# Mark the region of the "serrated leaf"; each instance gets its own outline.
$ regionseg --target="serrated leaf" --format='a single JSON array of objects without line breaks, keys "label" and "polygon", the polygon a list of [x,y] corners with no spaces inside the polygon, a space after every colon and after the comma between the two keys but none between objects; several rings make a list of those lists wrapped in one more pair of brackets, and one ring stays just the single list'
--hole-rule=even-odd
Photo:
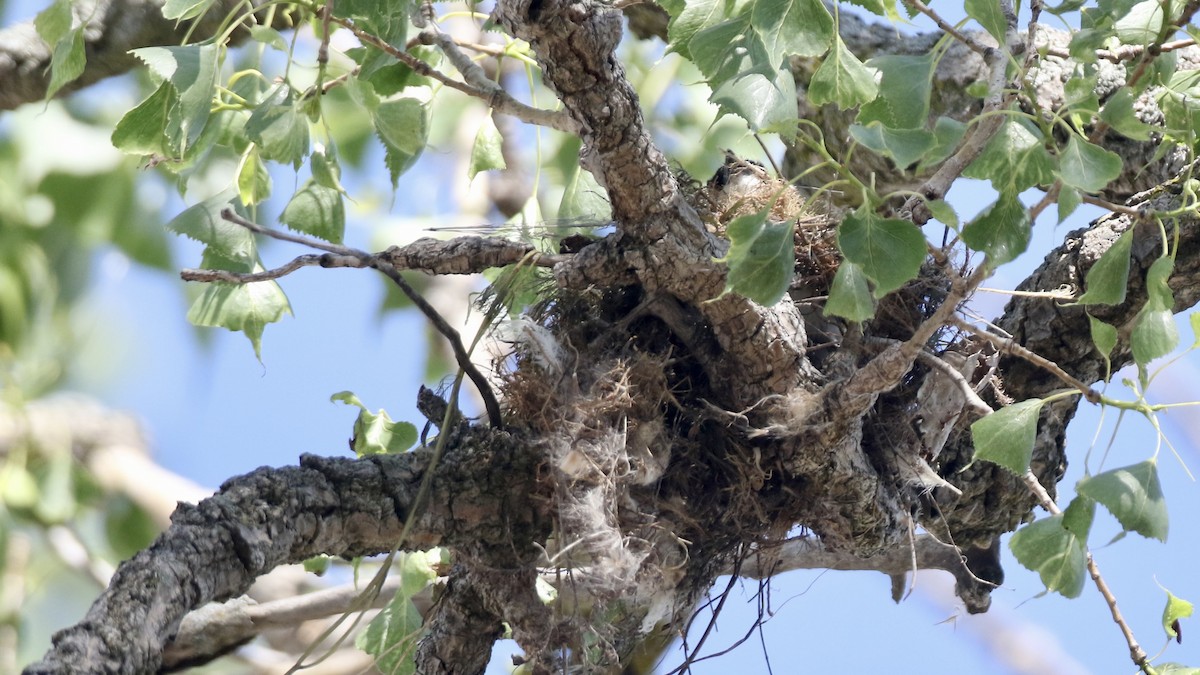
[{"label": "serrated leaf", "polygon": [[331,396],[331,401],[344,403],[359,408],[359,413],[354,425],[353,449],[358,457],[381,454],[403,454],[418,441],[418,434],[415,426],[407,422],[394,422],[385,410],[381,409],[377,412],[370,411],[355,394],[344,390]]},{"label": "serrated leaf", "polygon": [[322,149],[317,149],[309,157],[311,174],[314,181],[318,184],[344,194],[345,190],[340,182],[340,167],[335,156],[327,153]]},{"label": "serrated leaf", "polygon": [[1001,45],[1006,43],[1007,22],[1000,8],[1000,3],[995,0],[965,0],[964,8],[968,16],[976,21]]},{"label": "serrated leaf", "polygon": [[1073,134],[1060,155],[1059,169],[1063,182],[1086,192],[1098,192],[1120,175],[1123,163],[1119,155],[1088,142]]},{"label": "serrated leaf", "polygon": [[423,619],[410,599],[436,579],[437,574],[430,565],[427,556],[420,552],[399,554],[401,585],[392,599],[355,639],[355,645],[375,658],[375,668],[388,675],[411,675],[415,670],[413,656],[417,641],[423,631]]},{"label": "serrated leaf", "polygon": [[1166,541],[1168,530],[1168,515],[1157,472],[1156,462],[1148,460],[1138,464],[1109,471],[1081,480],[1077,486],[1077,492],[1104,505],[1117,519],[1125,531],[1134,531],[1146,537]]},{"label": "serrated leaf", "polygon": [[995,463],[1020,476],[1028,470],[1035,440],[1038,420],[1043,403],[1042,399],[1033,398],[998,409],[970,425],[975,451],[975,458]]},{"label": "serrated leaf", "polygon": [[309,133],[307,117],[297,104],[292,89],[285,84],[279,84],[254,109],[245,126],[246,135],[260,146],[264,158],[299,167],[309,149]]},{"label": "serrated leaf", "polygon": [[1098,351],[1107,361],[1111,354],[1117,343],[1118,335],[1116,328],[1089,315],[1090,331],[1093,343],[1096,347]]},{"label": "serrated leaf", "polygon": [[1094,520],[1095,508],[1095,501],[1077,494],[1071,501],[1063,512],[1063,527],[1075,535],[1085,546]]},{"label": "serrated leaf", "polygon": [[764,306],[772,306],[781,300],[793,280],[795,266],[794,221],[776,223],[766,221],[769,209],[765,209],[758,212],[738,217],[729,223],[727,231],[731,246],[724,260],[728,264],[727,290],[738,293]]},{"label": "serrated leaf", "polygon": [[1099,304],[1115,305],[1123,303],[1126,297],[1130,266],[1132,241],[1134,229],[1130,228],[1122,234],[1089,270],[1085,278],[1085,293],[1076,300],[1080,305]]},{"label": "serrated leaf", "polygon": [[735,114],[745,120],[751,130],[776,133],[785,133],[793,129],[797,117],[794,78],[789,71],[781,69],[768,76],[760,73],[741,74],[723,83],[715,89],[709,100],[718,106],[725,113]]},{"label": "serrated leaf", "polygon": [[426,145],[429,130],[428,115],[428,99],[409,96],[404,96],[381,101],[373,112],[374,126],[385,147],[385,163],[389,169],[393,186],[396,186],[399,176],[416,162]]},{"label": "serrated leaf", "polygon": [[1017,530],[1010,539],[1009,546],[1014,556],[1023,566],[1038,573],[1041,580],[1048,590],[1056,592],[1068,598],[1078,597],[1082,591],[1086,575],[1086,550],[1080,539],[1063,526],[1063,513],[1032,522]]},{"label": "serrated leaf", "polygon": [[251,145],[241,157],[237,171],[236,183],[239,197],[243,205],[248,206],[260,203],[270,195],[271,189],[271,179],[266,167],[260,156],[258,145]]},{"label": "serrated leaf", "polygon": [[168,82],[164,82],[144,101],[124,115],[115,127],[111,138],[113,145],[124,153],[138,155],[174,156],[176,150],[171,145],[167,134],[168,116],[174,97],[174,89]]},{"label": "serrated leaf", "polygon": [[1137,116],[1134,107],[1135,97],[1130,87],[1122,87],[1109,96],[1100,112],[1101,119],[1117,132],[1131,139],[1143,141],[1150,140],[1150,135],[1153,127],[1140,120]]},{"label": "serrated leaf", "polygon": [[149,47],[131,50],[133,54],[145,63],[156,76],[169,81],[178,97],[170,110],[167,134],[175,147],[186,148],[198,138],[209,118],[218,72],[217,63],[221,52],[214,43],[176,47]]},{"label": "serrated leaf", "polygon": [[1026,121],[1008,119],[980,154],[962,174],[966,177],[990,181],[996,192],[1018,194],[1035,185],[1049,185],[1055,181],[1054,158],[1049,155],[1043,145],[1041,132]]},{"label": "serrated leaf", "polygon": [[868,126],[852,125],[849,130],[852,137],[860,143],[881,155],[892,158],[897,168],[902,171],[924,157],[937,143],[935,136],[930,132],[923,129],[890,129],[877,122],[873,122]]},{"label": "serrated leaf", "polygon": [[1167,282],[1173,270],[1173,261],[1167,257],[1161,257],[1155,261],[1147,272],[1146,285],[1148,299],[1136,318],[1130,338],[1132,352],[1136,363],[1143,367],[1155,359],[1164,356],[1172,351],[1178,343],[1178,334],[1171,310],[1173,306],[1173,294]]},{"label": "serrated leaf", "polygon": [[[205,14],[213,4],[215,0],[165,0],[162,9],[163,16],[169,20],[184,21],[196,18]],[[281,48],[286,49],[286,46]]]},{"label": "serrated leaf", "polygon": [[867,67],[849,50],[841,39],[835,35],[834,46],[821,64],[813,74],[808,86],[808,97],[811,104],[819,106],[832,102],[840,109],[847,109],[870,102],[878,95],[879,88],[876,80],[877,70]]},{"label": "serrated leaf", "polygon": [[936,55],[932,52],[921,56],[903,55],[886,55],[870,59],[865,65],[880,72],[881,76],[878,96],[861,108],[856,122],[865,126],[876,120],[889,129],[923,129],[926,125],[929,112],[932,77]]},{"label": "serrated leaf", "polygon": [[[265,326],[280,320],[285,313],[291,314],[290,305],[285,294],[274,280],[236,285],[219,282],[209,283],[188,311],[187,318],[193,325],[225,328],[232,331],[241,332],[250,340],[257,357],[261,363],[261,341]],[[237,271],[254,272],[263,271],[260,264],[248,268],[238,265]]]},{"label": "serrated leaf", "polygon": [[247,269],[257,261],[257,252],[253,234],[245,228],[225,220],[220,215],[222,210],[228,207],[237,208],[236,199],[227,191],[186,209],[166,224],[168,229],[205,244],[215,253],[226,259],[240,264]]},{"label": "serrated leaf", "polygon": [[1164,590],[1167,594],[1167,600],[1162,617],[1162,625],[1168,638],[1181,642],[1181,633],[1179,629],[1179,619],[1193,616],[1194,608],[1192,603],[1177,597],[1172,592]]},{"label": "serrated leaf", "polygon": [[846,259],[858,265],[875,284],[874,296],[882,297],[916,277],[926,256],[926,241],[920,229],[910,221],[880,218],[868,210],[860,210],[847,217],[838,229],[838,244]]},{"label": "serrated leaf", "polygon": [[1157,39],[1163,27],[1164,17],[1161,0],[1144,0],[1131,6],[1113,25],[1113,30],[1118,39],[1123,43],[1129,45],[1148,45]]},{"label": "serrated leaf", "polygon": [[295,231],[312,235],[333,243],[342,243],[345,227],[345,210],[342,195],[338,191],[311,181],[292,197],[280,216],[280,221]]},{"label": "serrated leaf", "polygon": [[829,297],[826,303],[824,312],[828,315],[841,317],[851,321],[860,322],[866,321],[873,317],[875,309],[874,300],[870,292],[866,275],[859,266],[849,261],[843,261],[838,268],[832,283]]},{"label": "serrated leaf", "polygon": [[773,69],[779,69],[787,55],[792,54],[808,57],[818,56],[826,52],[833,43],[835,34],[833,18],[821,0],[754,0],[750,14],[750,24],[760,34]]},{"label": "serrated leaf", "polygon": [[476,134],[472,148],[468,173],[469,180],[474,178],[479,172],[496,169],[503,169],[507,167],[502,151],[502,137],[490,114],[484,117]]},{"label": "serrated leaf", "polygon": [[1000,198],[986,211],[964,227],[962,235],[963,241],[973,249],[985,252],[988,257],[988,263],[995,266],[1011,261],[1025,251],[1029,243],[1032,227],[1027,210],[1013,194],[1001,194]]}]

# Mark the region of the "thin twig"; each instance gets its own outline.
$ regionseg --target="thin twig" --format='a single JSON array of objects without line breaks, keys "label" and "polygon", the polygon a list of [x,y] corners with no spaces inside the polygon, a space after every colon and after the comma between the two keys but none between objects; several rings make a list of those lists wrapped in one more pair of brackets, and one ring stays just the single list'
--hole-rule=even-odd
[{"label": "thin twig", "polygon": [[1057,377],[1072,388],[1077,389],[1090,403],[1100,403],[1103,397],[1100,393],[1065,371],[1057,364],[1030,350],[1010,339],[981,328],[955,316],[950,319],[951,323],[957,327],[989,341],[1001,352],[1015,355],[1049,372]]},{"label": "thin twig", "polygon": [[[330,20],[349,30],[360,40],[396,58],[419,74],[436,80],[444,85],[486,102],[489,107],[528,123],[551,128],[568,133],[577,133],[578,125],[568,116],[560,112],[534,108],[516,100],[497,84],[484,76],[482,83],[460,69],[469,83],[461,82],[442,73],[420,59],[387,43],[376,36],[363,30],[349,20],[334,16]],[[439,42],[445,52],[457,66],[450,52]],[[466,62],[475,68],[480,68],[467,57]],[[452,41],[446,40],[460,54]]]},{"label": "thin twig", "polygon": [[[993,412],[992,408],[981,398],[966,378],[959,370],[925,348],[917,353],[917,360],[929,367],[938,371],[953,381],[957,386],[964,397],[967,405],[981,415],[986,415]],[[885,346],[891,346],[900,343],[896,340],[877,337],[869,337],[867,343]]]},{"label": "thin twig", "polygon": [[459,367],[474,383],[483,401],[491,426],[498,427],[502,426],[502,414],[497,400],[488,381],[471,360],[458,331],[448,324],[438,311],[405,280],[398,269],[382,257],[351,248],[281,231],[265,228],[240,216],[230,206],[221,211],[222,218],[257,233],[274,238],[315,248],[340,256],[357,258],[366,267],[377,269],[394,282],[406,296],[450,343]]},{"label": "thin twig", "polygon": [[941,30],[982,56],[986,57],[988,52],[992,47],[981,42],[971,36],[961,32],[942,18],[939,14],[920,0],[904,0],[905,4],[931,19]]},{"label": "thin twig", "polygon": [[[1086,550],[1086,565],[1092,580],[1108,606],[1113,619],[1121,631],[1129,647],[1131,660],[1144,672],[1148,672],[1149,662],[1147,655],[1136,639],[1118,607],[1116,598],[1102,576],[1091,552]],[[1061,510],[1032,472],[1028,470],[1022,477],[1024,483],[1045,509],[1053,515],[1062,514]]]}]

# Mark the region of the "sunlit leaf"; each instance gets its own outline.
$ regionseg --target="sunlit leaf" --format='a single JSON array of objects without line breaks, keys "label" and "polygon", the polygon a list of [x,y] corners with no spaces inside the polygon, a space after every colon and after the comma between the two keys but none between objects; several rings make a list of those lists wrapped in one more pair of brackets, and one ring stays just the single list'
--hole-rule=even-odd
[{"label": "sunlit leaf", "polygon": [[417,428],[409,422],[394,422],[385,410],[381,409],[377,412],[370,411],[355,394],[344,390],[331,396],[331,401],[344,403],[359,408],[359,413],[354,425],[354,436],[352,440],[352,446],[358,457],[380,454],[395,454],[404,453],[418,441]]},{"label": "sunlit leaf", "polygon": [[127,154],[171,156],[178,150],[173,148],[167,135],[168,115],[174,96],[173,87],[167,82],[163,82],[153,93],[137,106],[125,114],[115,127],[111,139],[114,146]]},{"label": "sunlit leaf", "polygon": [[491,115],[485,115],[476,134],[472,147],[468,172],[468,178],[473,179],[479,172],[496,169],[505,169],[506,163],[502,151],[502,137]]},{"label": "sunlit leaf", "polygon": [[979,23],[995,39],[997,43],[1002,45],[1006,43],[1007,22],[1000,8],[1000,3],[993,0],[964,0],[964,8],[967,15]]},{"label": "sunlit leaf", "polygon": [[1191,617],[1194,611],[1194,604],[1178,597],[1166,590],[1167,600],[1162,617],[1162,625],[1168,639],[1176,639],[1178,643],[1182,641],[1179,621],[1184,618]]},{"label": "sunlit leaf", "polygon": [[874,120],[891,129],[923,129],[928,120],[933,69],[935,64],[935,54],[931,52],[924,55],[887,55],[871,58],[865,65],[881,72],[881,79],[877,98],[862,107],[855,122],[866,127]]},{"label": "sunlit leaf", "polygon": [[292,89],[285,84],[280,84],[268,94],[252,113],[245,126],[246,135],[261,147],[264,158],[299,167],[309,149],[309,137],[308,120],[297,104]]},{"label": "sunlit leaf", "polygon": [[398,177],[414,164],[425,147],[429,131],[427,92],[424,98],[412,96],[402,96],[381,101],[374,111],[374,124],[377,132],[385,147],[385,162],[389,169],[393,186],[397,184]]},{"label": "sunlit leaf", "polygon": [[271,191],[271,179],[266,167],[260,156],[258,145],[251,145],[241,157],[237,171],[236,185],[241,203],[247,206],[256,204],[266,199]]},{"label": "sunlit leaf", "polygon": [[[246,284],[232,284],[216,282],[206,284],[202,293],[193,303],[187,314],[188,321],[197,326],[219,327],[244,334],[250,341],[257,357],[261,362],[261,346],[262,336],[266,325],[281,320],[284,314],[291,314],[290,305],[285,294],[275,281],[263,281]],[[207,255],[202,267],[211,268],[233,268],[229,271],[248,272],[262,271],[261,265],[246,266],[242,264],[223,265],[221,259]]]},{"label": "sunlit leaf", "polygon": [[1043,403],[1042,399],[1033,398],[1003,407],[974,422],[970,427],[975,448],[975,458],[996,463],[1019,476],[1028,470],[1035,440],[1038,420]]},{"label": "sunlit leaf", "polygon": [[1046,151],[1040,130],[1026,121],[1008,119],[976,160],[971,163],[963,173],[965,177],[989,180],[996,191],[1015,195],[1035,185],[1049,185],[1055,181],[1054,160]]},{"label": "sunlit leaf", "polygon": [[1089,315],[1090,331],[1093,343],[1099,352],[1107,360],[1110,356],[1117,343],[1118,335],[1116,328]]},{"label": "sunlit leaf", "polygon": [[1063,512],[1063,527],[1075,535],[1085,546],[1094,520],[1095,508],[1096,501],[1082,495],[1077,495],[1071,501]]},{"label": "sunlit leaf", "polygon": [[1179,338],[1172,312],[1173,302],[1173,293],[1167,283],[1173,269],[1173,261],[1167,257],[1161,257],[1153,263],[1147,273],[1146,281],[1147,301],[1135,319],[1134,327],[1130,337],[1132,353],[1136,362],[1143,367],[1150,362],[1169,353],[1177,346]]},{"label": "sunlit leaf", "polygon": [[875,78],[878,71],[867,67],[849,50],[841,39],[835,35],[834,46],[813,75],[808,85],[808,98],[811,103],[818,106],[834,102],[841,110],[871,102],[878,94],[879,88]]},{"label": "sunlit leaf", "polygon": [[221,217],[221,211],[226,208],[237,208],[235,199],[230,193],[223,193],[188,208],[167,223],[166,228],[205,244],[215,253],[228,260],[237,262],[248,267],[253,265],[257,260],[257,251],[253,235],[250,231]]},{"label": "sunlit leaf", "polygon": [[835,34],[833,18],[821,0],[754,0],[750,16],[751,26],[760,34],[773,68],[780,68],[786,56],[792,54],[811,57],[825,53],[833,43]]},{"label": "sunlit leaf", "polygon": [[1168,518],[1166,506],[1157,473],[1156,463],[1151,459],[1138,464],[1108,471],[1094,476],[1082,479],[1077,486],[1077,492],[1105,506],[1118,519],[1125,531],[1133,531],[1148,537],[1165,541],[1168,533]]},{"label": "sunlit leaf", "polygon": [[215,89],[220,51],[215,44],[205,44],[174,47],[146,47],[130,51],[146,64],[155,75],[170,82],[177,96],[169,114],[168,135],[176,147],[187,147],[199,137],[209,117]]},{"label": "sunlit leaf", "polygon": [[1153,127],[1138,118],[1134,108],[1136,98],[1132,91],[1129,87],[1122,87],[1109,96],[1100,112],[1100,118],[1117,132],[1131,139],[1144,141],[1149,140]]}]

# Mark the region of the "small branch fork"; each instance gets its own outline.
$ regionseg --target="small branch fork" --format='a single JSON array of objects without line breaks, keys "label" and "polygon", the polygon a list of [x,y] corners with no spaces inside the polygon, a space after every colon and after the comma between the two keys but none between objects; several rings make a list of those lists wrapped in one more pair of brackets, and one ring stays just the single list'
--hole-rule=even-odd
[{"label": "small branch fork", "polygon": [[[453,251],[455,246],[463,248],[463,241],[436,242],[432,240],[420,240],[414,243],[428,249],[419,255],[406,256],[412,249],[394,247],[376,255],[352,248],[266,228],[240,216],[231,208],[224,208],[221,213],[222,218],[258,234],[326,251],[325,255],[310,255],[302,256],[279,268],[260,273],[242,274],[210,270],[184,270],[180,275],[185,281],[217,281],[240,284],[279,278],[304,266],[374,268],[392,280],[409,299],[450,343],[458,365],[476,386],[483,401],[491,426],[499,428],[502,424],[502,414],[497,400],[486,378],[473,363],[460,335],[401,275],[402,269],[431,269],[420,265],[406,265],[405,261],[413,259],[436,261],[436,250]],[[511,243],[479,237],[469,237],[474,243],[492,247],[491,252],[515,254],[519,250],[515,263],[532,250],[519,244],[505,245]],[[459,274],[473,271],[468,263],[459,265]],[[536,264],[554,264],[548,261],[540,261]]]}]

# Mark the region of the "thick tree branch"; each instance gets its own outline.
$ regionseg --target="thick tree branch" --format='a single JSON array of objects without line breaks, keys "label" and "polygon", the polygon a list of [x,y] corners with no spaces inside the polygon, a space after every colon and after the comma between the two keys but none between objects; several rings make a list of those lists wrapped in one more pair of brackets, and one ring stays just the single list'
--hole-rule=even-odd
[{"label": "thick tree branch", "polygon": [[[120,566],[111,584],[80,623],[55,635],[54,645],[41,662],[29,666],[27,673],[70,673],[78,663],[87,663],[92,672],[154,672],[161,662],[162,651],[187,612],[213,600],[221,600],[243,594],[256,577],[281,564],[300,561],[319,554],[353,557],[390,551],[396,546],[432,454],[428,449],[403,455],[379,456],[361,460],[303,457],[299,467],[259,470],[225,483],[218,494],[196,506],[180,505],[170,528],[150,547]],[[455,546],[468,554],[489,560],[490,551],[534,551],[529,543],[545,537],[543,503],[537,500],[536,457],[503,432],[475,432],[448,449],[436,467],[428,507],[416,516],[404,549],[423,549],[438,545]]]}]

